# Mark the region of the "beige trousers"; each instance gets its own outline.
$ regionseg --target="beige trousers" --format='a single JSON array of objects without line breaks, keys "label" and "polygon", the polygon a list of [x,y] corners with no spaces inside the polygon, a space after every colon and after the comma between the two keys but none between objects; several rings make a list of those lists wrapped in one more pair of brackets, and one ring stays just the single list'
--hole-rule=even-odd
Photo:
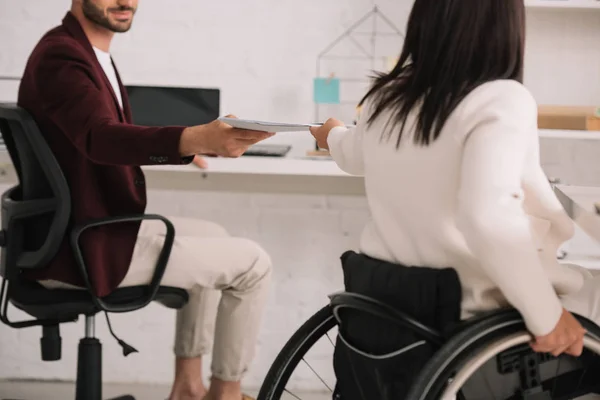
[{"label": "beige trousers", "polygon": [[[206,221],[183,218],[169,217],[175,228],[175,240],[161,285],[186,289],[190,296],[188,304],[177,312],[176,333],[174,350],[177,357],[192,358],[207,354],[213,347],[212,377],[226,381],[240,381],[253,359],[271,277],[271,261],[266,252],[255,243],[247,239],[231,237],[222,227]],[[142,285],[150,282],[158,256],[164,241],[165,226],[161,221],[144,221],[141,226],[129,271],[119,287]],[[47,287],[65,287],[54,282],[43,282]]]}]

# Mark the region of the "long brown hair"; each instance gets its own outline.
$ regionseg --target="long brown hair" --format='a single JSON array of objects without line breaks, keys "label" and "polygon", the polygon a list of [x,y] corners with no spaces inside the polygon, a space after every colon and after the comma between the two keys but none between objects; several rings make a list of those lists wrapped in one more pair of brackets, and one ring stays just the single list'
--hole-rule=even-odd
[{"label": "long brown hair", "polygon": [[[392,121],[394,125],[401,124],[396,143],[398,148],[409,115],[419,102],[420,107],[414,141],[425,146],[438,138],[447,119],[458,104],[476,87],[486,82],[499,79],[508,79],[522,82],[523,76],[525,37],[525,13],[524,0],[416,0],[409,18],[404,46],[397,65],[390,73],[377,75],[373,86],[361,102],[371,98],[374,110],[368,121],[369,125],[379,117],[384,110],[391,110],[395,113]],[[391,130],[387,130],[390,137],[395,133]]]}]

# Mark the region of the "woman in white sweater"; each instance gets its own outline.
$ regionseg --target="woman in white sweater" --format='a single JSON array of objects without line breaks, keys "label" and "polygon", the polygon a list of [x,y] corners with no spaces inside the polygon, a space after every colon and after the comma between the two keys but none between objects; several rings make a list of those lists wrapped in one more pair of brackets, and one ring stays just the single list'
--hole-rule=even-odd
[{"label": "woman in white sweater", "polygon": [[536,101],[522,84],[525,22],[524,0],[488,0],[482,1],[416,0],[409,20],[404,48],[398,64],[391,73],[378,75],[372,88],[364,98],[362,115],[356,128],[348,129],[334,118],[312,132],[320,147],[328,149],[340,168],[351,174],[364,176],[371,219],[365,228],[360,243],[360,251],[371,257],[400,264],[456,268],[463,286],[463,318],[479,312],[511,305],[522,314],[529,330],[537,339],[531,344],[535,351],[581,355],[584,330],[567,309],[600,323],[600,278],[582,268],[557,263],[557,248],[574,234],[573,223],[561,206],[540,166]]}]

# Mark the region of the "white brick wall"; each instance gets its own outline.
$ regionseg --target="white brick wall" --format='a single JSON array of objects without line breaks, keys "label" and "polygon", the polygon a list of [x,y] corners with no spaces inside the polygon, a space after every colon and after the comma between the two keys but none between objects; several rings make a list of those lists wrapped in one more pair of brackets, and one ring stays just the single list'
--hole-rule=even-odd
[{"label": "white brick wall", "polygon": [[[311,88],[316,56],[322,47],[370,9],[372,2],[367,0],[222,0],[218,1],[178,0],[140,0],[140,9],[133,31],[115,41],[113,53],[126,83],[161,84],[219,87],[222,91],[222,111],[248,117],[302,121],[313,119]],[[261,243],[272,255],[275,265],[275,281],[262,330],[257,359],[245,384],[256,387],[285,341],[308,316],[325,304],[327,294],[342,287],[338,258],[343,251],[356,246],[360,231],[368,215],[365,198],[337,196],[151,191],[149,212],[210,219],[223,225],[233,234],[249,237]],[[527,64],[527,83],[540,103],[600,104],[600,13],[534,10],[530,12]],[[122,358],[118,347],[110,337],[101,318],[98,322],[98,333],[104,341],[105,355],[104,378],[109,381],[169,382],[172,376],[171,344],[173,335],[174,313],[156,305],[142,311],[113,317],[116,332],[142,352],[127,359]],[[20,75],[29,52],[41,34],[61,20],[70,0],[0,0],[0,75]],[[12,330],[0,325],[0,378],[72,379],[75,375],[76,345],[84,327],[80,324],[63,327],[63,362],[43,365],[39,356],[40,329]],[[600,184],[599,143],[543,140],[543,162],[548,173],[572,184]],[[382,0],[378,3],[391,19],[403,26],[411,1]],[[311,147],[312,141],[305,135],[289,135],[275,139],[295,143],[299,152]],[[0,101],[15,101],[16,85],[0,82]],[[295,381],[301,385],[316,388],[323,387],[305,371]],[[314,357],[319,359],[319,371],[328,371],[327,344]],[[574,247],[582,251],[594,251],[593,244],[580,239]]]},{"label": "white brick wall", "polygon": [[[218,87],[222,92],[222,113],[233,113],[241,117],[296,121],[312,120],[315,116],[312,101],[312,85],[318,53],[353,23],[369,11],[374,2],[370,0],[307,0],[300,2],[289,0],[202,0],[177,0],[167,3],[161,0],[142,0],[133,29],[115,40],[112,52],[124,80],[127,84],[145,84]],[[600,37],[600,12],[529,9],[526,82],[540,103],[577,104],[600,104],[600,48],[597,44]],[[69,5],[70,0],[0,0],[0,75],[20,76],[30,51],[42,34],[60,21]],[[403,29],[412,0],[380,0],[376,3],[399,28]],[[301,154],[314,145],[308,135],[286,134],[269,140],[296,144],[294,151]],[[15,101],[17,83],[0,82],[0,101]],[[395,47],[385,40],[385,47]]]}]

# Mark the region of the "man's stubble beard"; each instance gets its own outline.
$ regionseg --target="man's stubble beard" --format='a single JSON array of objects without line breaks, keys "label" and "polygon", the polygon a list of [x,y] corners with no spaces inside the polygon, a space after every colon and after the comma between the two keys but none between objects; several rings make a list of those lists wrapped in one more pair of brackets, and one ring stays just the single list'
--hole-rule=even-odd
[{"label": "man's stubble beard", "polygon": [[[104,13],[104,11],[100,9],[90,0],[82,0],[82,10],[85,17],[92,22],[109,30],[116,33],[122,33],[126,32],[130,30],[132,24],[132,20],[127,23],[119,23],[113,24]],[[136,10],[132,10],[132,14],[134,14]]]}]

